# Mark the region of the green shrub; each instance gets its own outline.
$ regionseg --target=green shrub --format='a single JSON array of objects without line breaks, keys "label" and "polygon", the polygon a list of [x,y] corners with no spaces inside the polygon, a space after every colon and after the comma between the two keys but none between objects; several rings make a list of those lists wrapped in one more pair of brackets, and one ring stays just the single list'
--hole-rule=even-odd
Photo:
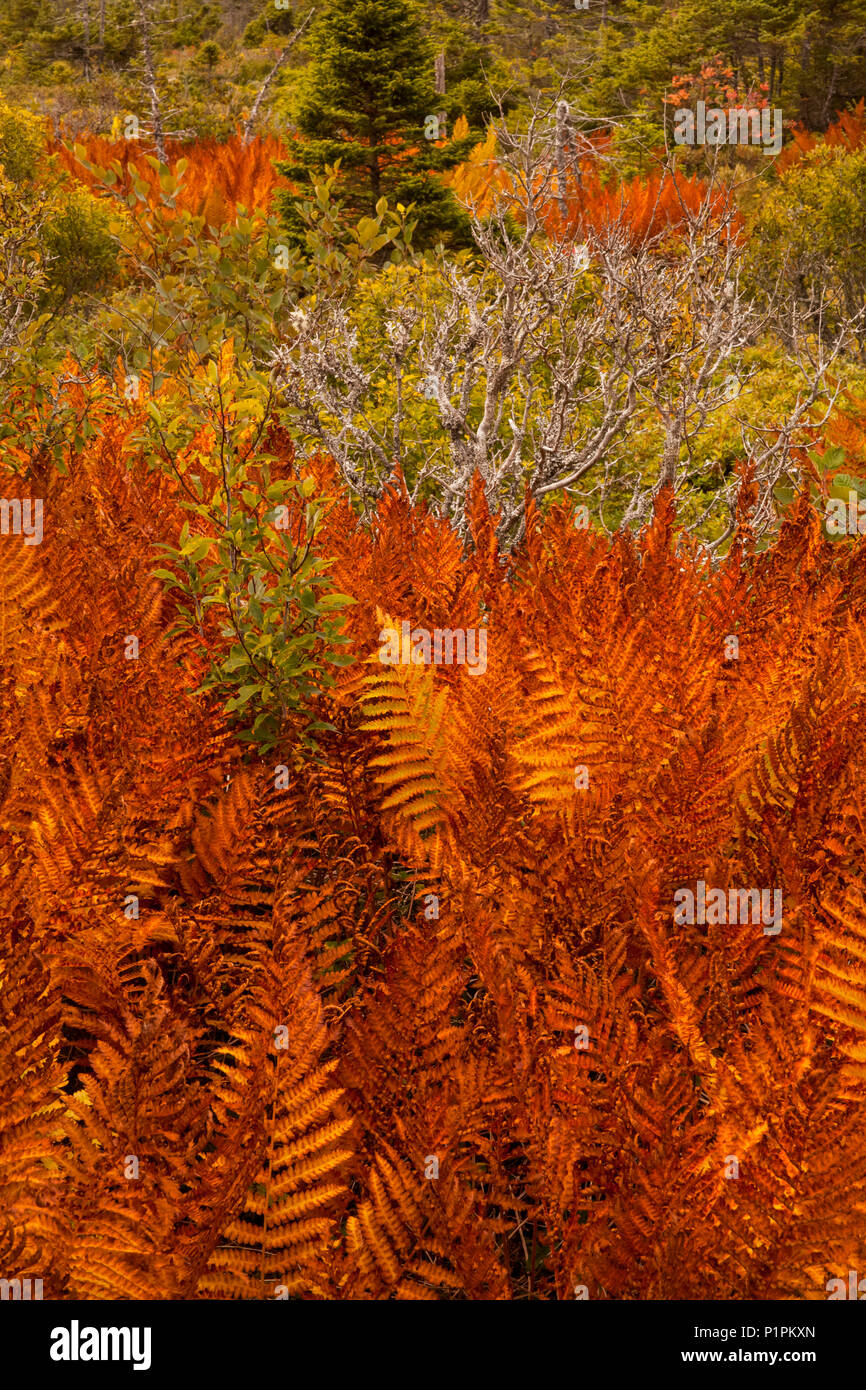
[{"label": "green shrub", "polygon": [[[815,304],[822,290],[828,298],[830,311],[824,322],[831,333],[840,317],[857,313],[866,298],[866,149],[848,151],[819,146],[785,175],[765,199],[755,224],[752,242],[752,272],[756,286],[771,283],[780,272],[804,310]],[[861,324],[859,339],[861,349],[866,343],[866,332]]]},{"label": "green shrub", "polygon": [[217,66],[222,56],[222,51],[218,43],[212,40],[208,40],[200,46],[195,59],[196,66],[210,71]]},{"label": "green shrub", "polygon": [[243,44],[247,47],[259,47],[269,34],[285,36],[291,33],[295,27],[294,15],[290,9],[277,9],[274,0],[269,0],[261,14],[248,24],[243,34]]},{"label": "green shrub", "polygon": [[222,21],[218,6],[203,4],[195,15],[187,16],[171,30],[171,44],[176,47],[192,47],[210,38],[219,31]]},{"label": "green shrub", "polygon": [[62,203],[43,229],[43,242],[48,259],[48,282],[53,295],[64,302],[76,295],[89,292],[111,280],[116,272],[117,255],[115,243],[109,231],[110,211],[84,189],[77,189],[63,196]]},{"label": "green shrub", "polygon": [[52,85],[67,86],[76,80],[76,73],[70,64],[61,59],[50,64],[46,74],[48,82]]},{"label": "green shrub", "polygon": [[7,177],[17,183],[34,177],[40,155],[44,146],[40,122],[29,112],[0,102],[0,162]]}]

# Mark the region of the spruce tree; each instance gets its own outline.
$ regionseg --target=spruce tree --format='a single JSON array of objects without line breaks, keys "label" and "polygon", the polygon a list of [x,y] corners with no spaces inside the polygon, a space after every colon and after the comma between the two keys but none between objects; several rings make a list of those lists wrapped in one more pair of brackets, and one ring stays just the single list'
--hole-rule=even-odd
[{"label": "spruce tree", "polygon": [[291,236],[301,239],[303,226],[295,206],[307,198],[315,180],[339,159],[341,172],[337,191],[348,219],[374,215],[378,201],[385,196],[391,205],[415,203],[416,247],[442,242],[453,247],[472,244],[467,214],[436,174],[465,160],[478,133],[439,147],[435,142],[437,114],[444,111],[449,118],[459,113],[449,110],[447,98],[435,91],[434,56],[411,0],[333,0],[310,34],[314,54],[292,114],[301,136],[294,161],[278,167],[297,187],[298,193],[282,195],[281,211]]}]

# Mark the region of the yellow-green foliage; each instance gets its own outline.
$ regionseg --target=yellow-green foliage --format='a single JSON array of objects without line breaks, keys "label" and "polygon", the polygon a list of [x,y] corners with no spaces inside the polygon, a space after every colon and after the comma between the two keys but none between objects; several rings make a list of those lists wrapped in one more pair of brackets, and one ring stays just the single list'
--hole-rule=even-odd
[{"label": "yellow-green foliage", "polygon": [[37,118],[29,112],[0,101],[0,162],[7,177],[15,182],[32,178],[36,171],[38,160],[43,148],[43,139],[41,127]]},{"label": "yellow-green foliage", "polygon": [[[686,525],[698,519],[714,491],[731,481],[744,454],[742,426],[763,427],[768,419],[783,420],[793,412],[804,384],[780,344],[764,339],[716,374],[714,389],[731,383],[730,399],[709,414],[701,430],[689,436],[690,452],[683,446],[680,452],[680,466],[689,467],[696,496],[682,502],[682,518]],[[392,266],[360,285],[353,301],[352,322],[358,334],[357,360],[365,371],[374,373],[374,387],[364,409],[364,419],[385,437],[397,418],[398,386],[387,326],[399,318],[400,304],[423,306],[428,312],[446,293],[440,270],[428,262],[419,267]],[[448,471],[448,441],[435,400],[428,399],[419,356],[419,334],[416,330],[402,359],[399,387],[402,456],[408,463],[409,482],[422,464],[438,463]],[[637,418],[628,440],[628,475],[637,469],[647,487],[657,479],[659,458],[664,446],[664,426],[653,406],[647,404]],[[620,489],[613,483],[604,516],[608,525],[617,525],[633,485],[624,480]],[[839,367],[838,381],[857,392],[866,392],[866,372],[844,361]],[[725,528],[723,520],[705,523],[700,534],[711,540]],[[549,398],[542,381],[536,399],[541,410]],[[522,397],[516,394],[515,416],[521,415]],[[476,387],[474,404],[480,412],[480,393]],[[527,449],[526,466],[532,468],[531,450]]]},{"label": "yellow-green foliage", "polygon": [[804,299],[824,289],[832,295],[839,307],[850,313],[861,307],[866,289],[866,148],[854,151],[818,146],[780,180],[779,184],[764,201],[752,234],[756,281],[767,284],[787,260],[786,275]]},{"label": "yellow-green foliage", "polygon": [[44,230],[43,239],[48,259],[49,284],[65,299],[77,294],[88,292],[111,279],[116,269],[117,249],[109,228],[114,216],[114,209],[94,198],[88,190],[81,188],[70,192],[65,191]]},{"label": "yellow-green foliage", "polygon": [[[428,308],[444,295],[444,285],[435,267],[427,262],[418,267],[387,265],[380,275],[361,282],[354,300],[353,322],[358,332],[358,358],[364,369],[374,373],[375,384],[365,412],[376,430],[386,435],[397,413],[397,380],[389,344],[388,324],[398,316],[400,304],[407,303]],[[409,472],[432,459],[446,463],[446,441],[441,430],[437,402],[425,395],[425,383],[418,358],[419,334],[416,330],[402,363],[399,387],[400,396],[401,432],[404,455],[410,462]]]},{"label": "yellow-green foliage", "polygon": [[[451,296],[442,268],[428,260],[416,266],[388,265],[379,276],[361,282],[353,300],[352,323],[358,334],[357,362],[373,376],[373,387],[363,409],[364,417],[380,435],[389,436],[399,415],[400,449],[410,484],[421,465],[438,465],[447,474],[450,466],[449,434],[442,426],[435,392],[425,376],[421,349],[424,326],[439,323]],[[522,416],[528,384],[533,388],[537,414],[543,411],[550,401],[549,380],[542,368],[536,368],[529,383],[522,378],[514,383],[512,411],[516,419]],[[416,324],[401,354],[399,379],[391,340],[392,326],[399,326],[404,304],[420,311],[421,324]],[[485,373],[480,370],[469,401],[469,416],[473,425],[480,422],[484,406]],[[456,371],[451,393],[452,400],[460,399],[466,362],[462,358],[455,363]],[[468,277],[473,269],[465,252],[450,257]],[[534,464],[531,447],[527,441],[524,462],[528,471]],[[482,280],[478,288],[482,299],[491,286]],[[501,434],[508,434],[508,422],[501,424]],[[587,272],[587,288],[592,281]]]},{"label": "yellow-green foliage", "polygon": [[[38,329],[39,308],[45,294],[47,283],[44,266],[44,250],[39,233],[50,204],[46,192],[32,184],[23,187],[14,183],[0,165],[0,379],[3,383],[4,403],[9,411],[9,373],[20,373],[34,364],[34,336]],[[0,430],[0,452],[2,456],[2,439],[17,431],[16,423],[7,420]]]}]

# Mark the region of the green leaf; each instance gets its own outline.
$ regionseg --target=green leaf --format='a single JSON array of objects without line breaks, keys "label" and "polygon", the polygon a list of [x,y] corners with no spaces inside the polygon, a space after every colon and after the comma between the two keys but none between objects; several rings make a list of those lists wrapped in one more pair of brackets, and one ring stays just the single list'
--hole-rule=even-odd
[{"label": "green leaf", "polygon": [[319,598],[317,606],[320,611],[327,611],[357,604],[358,600],[350,596],[341,594],[326,594]]},{"label": "green leaf", "polygon": [[226,713],[230,713],[244,706],[260,691],[261,687],[259,684],[248,684],[241,687],[237,695],[225,704]]},{"label": "green leaf", "polygon": [[213,543],[212,539],[208,537],[193,537],[185,543],[182,549],[182,555],[190,560],[194,565],[200,563],[208,553]]}]

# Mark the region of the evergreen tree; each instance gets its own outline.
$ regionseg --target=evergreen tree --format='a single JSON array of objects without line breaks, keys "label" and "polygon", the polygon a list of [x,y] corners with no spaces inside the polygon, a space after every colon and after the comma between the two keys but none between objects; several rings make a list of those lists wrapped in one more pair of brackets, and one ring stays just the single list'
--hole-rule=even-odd
[{"label": "evergreen tree", "polygon": [[444,146],[435,144],[439,112],[450,118],[458,114],[435,89],[433,52],[410,0],[334,0],[311,34],[315,56],[305,76],[292,116],[304,140],[299,142],[295,162],[280,165],[281,171],[298,186],[298,194],[283,194],[281,210],[291,237],[302,240],[303,226],[295,205],[306,199],[316,178],[324,175],[325,167],[341,160],[339,195],[351,220],[375,213],[377,202],[385,196],[392,205],[415,203],[416,247],[437,243],[463,247],[471,244],[470,219],[436,173],[466,159],[477,133]]}]

